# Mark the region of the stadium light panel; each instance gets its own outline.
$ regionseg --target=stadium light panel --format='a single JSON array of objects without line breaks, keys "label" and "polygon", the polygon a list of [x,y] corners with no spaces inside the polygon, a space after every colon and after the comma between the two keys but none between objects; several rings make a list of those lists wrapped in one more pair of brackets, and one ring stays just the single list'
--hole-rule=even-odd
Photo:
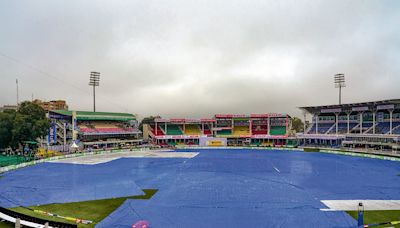
[{"label": "stadium light panel", "polygon": [[100,85],[100,72],[94,72],[94,71],[90,73],[89,84],[91,86],[93,86],[93,108],[94,112],[96,111],[95,100],[95,87]]}]

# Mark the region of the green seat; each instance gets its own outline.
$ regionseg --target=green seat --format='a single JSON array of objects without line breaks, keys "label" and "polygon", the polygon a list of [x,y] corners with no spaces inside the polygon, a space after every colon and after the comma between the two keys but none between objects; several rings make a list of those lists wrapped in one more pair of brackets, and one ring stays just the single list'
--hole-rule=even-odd
[{"label": "green seat", "polygon": [[178,125],[167,125],[167,132],[166,130],[167,135],[183,135],[183,133],[179,127]]},{"label": "green seat", "polygon": [[218,130],[216,134],[219,135],[231,135],[232,133],[232,131],[230,130],[220,130],[219,132]]},{"label": "green seat", "polygon": [[286,133],[286,127],[284,126],[271,126],[270,130],[270,134],[273,135],[285,135]]}]

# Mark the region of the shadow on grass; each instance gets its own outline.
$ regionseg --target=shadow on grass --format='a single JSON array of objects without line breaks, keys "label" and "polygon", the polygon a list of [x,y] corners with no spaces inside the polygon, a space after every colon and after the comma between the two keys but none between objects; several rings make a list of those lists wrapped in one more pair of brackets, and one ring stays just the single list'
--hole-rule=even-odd
[{"label": "shadow on grass", "polygon": [[[94,221],[90,225],[78,224],[78,227],[93,227],[105,218],[123,204],[127,199],[140,200],[148,200],[152,198],[158,191],[158,189],[143,189],[144,195],[126,197],[107,199],[80,202],[59,204],[51,204],[45,205],[28,207],[31,209],[35,209],[53,213],[58,214],[64,216],[82,219]],[[22,207],[15,208],[11,208],[11,210],[31,216],[43,219],[73,224],[71,221],[36,213],[32,211]],[[14,227],[14,224],[10,223],[4,223],[0,222],[0,228]]]}]

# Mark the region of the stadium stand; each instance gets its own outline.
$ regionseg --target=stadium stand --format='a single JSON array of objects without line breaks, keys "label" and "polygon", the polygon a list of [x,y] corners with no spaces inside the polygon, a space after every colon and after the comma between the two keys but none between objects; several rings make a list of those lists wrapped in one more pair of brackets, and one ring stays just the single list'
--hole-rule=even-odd
[{"label": "stadium stand", "polygon": [[54,110],[49,112],[49,117],[51,121],[51,127],[47,139],[47,144],[50,145],[49,148],[62,148],[62,151],[67,151],[71,149],[70,146],[75,142],[81,149],[90,148],[118,147],[128,145],[141,144],[141,133],[138,129],[138,122],[133,114],[125,113],[94,112],[80,111]]},{"label": "stadium stand", "polygon": [[[161,117],[154,119],[154,122],[147,124],[152,134],[149,134],[149,139],[161,146],[200,145],[200,138],[222,138],[225,143],[229,146],[256,145],[257,146],[285,145],[288,138],[288,129],[290,118],[288,115],[280,114],[257,114],[249,115],[217,114],[211,119],[162,119]],[[269,127],[270,121],[272,125],[270,130]]]},{"label": "stadium stand", "polygon": [[300,144],[306,146],[310,146],[347,147],[367,149],[392,150],[399,150],[400,146],[398,141],[396,141],[400,132],[400,99],[388,100],[347,104],[303,107],[299,108],[307,112],[313,116],[311,126],[305,134],[299,136]]}]

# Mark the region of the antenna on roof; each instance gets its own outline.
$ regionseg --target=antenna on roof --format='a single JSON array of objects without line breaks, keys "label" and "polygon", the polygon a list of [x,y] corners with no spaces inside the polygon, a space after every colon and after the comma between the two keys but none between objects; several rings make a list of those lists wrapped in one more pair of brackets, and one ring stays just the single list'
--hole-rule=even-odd
[{"label": "antenna on roof", "polygon": [[335,88],[339,88],[339,105],[341,105],[341,91],[342,87],[346,87],[345,80],[345,78],[344,74],[335,74],[334,76],[334,80]]}]

